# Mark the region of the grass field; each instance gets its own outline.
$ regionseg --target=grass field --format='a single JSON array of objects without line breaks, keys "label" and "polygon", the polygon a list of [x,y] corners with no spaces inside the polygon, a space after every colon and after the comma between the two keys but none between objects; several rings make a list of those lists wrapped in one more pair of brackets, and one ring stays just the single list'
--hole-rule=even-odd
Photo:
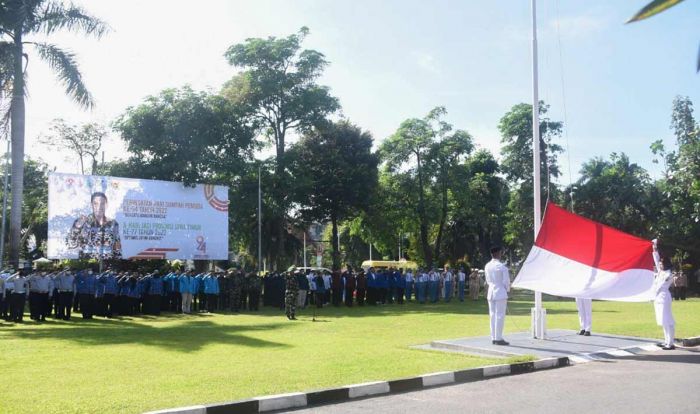
[{"label": "grass field", "polygon": [[[435,340],[489,334],[487,306],[483,299],[477,302],[424,305],[412,304],[357,308],[323,308],[315,323],[311,321],[312,309],[299,311],[299,321],[288,321],[280,311],[267,308],[256,314],[173,315],[84,321],[79,318],[68,322],[50,320],[42,324],[30,321],[18,326],[0,321],[0,413],[80,413],[135,412],[197,404],[218,402],[269,394],[313,389],[505,362],[501,359],[486,359],[456,354],[414,350],[410,346]],[[661,329],[655,326],[652,303],[593,302],[593,331],[656,338],[662,337]],[[673,309],[677,324],[677,337],[700,336],[700,299],[691,299],[684,302],[674,302]],[[548,313],[548,328],[578,329],[575,302],[550,300],[545,302]],[[507,333],[529,329],[529,295],[511,302],[505,326]]]}]

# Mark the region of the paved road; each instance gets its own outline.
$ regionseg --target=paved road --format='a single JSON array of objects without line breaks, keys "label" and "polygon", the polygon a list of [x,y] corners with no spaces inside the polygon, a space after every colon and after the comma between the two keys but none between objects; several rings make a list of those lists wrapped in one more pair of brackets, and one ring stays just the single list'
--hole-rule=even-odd
[{"label": "paved road", "polygon": [[615,358],[558,369],[432,389],[294,411],[294,413],[427,413],[431,414],[454,413],[568,413],[652,413],[656,414],[700,412],[700,347],[683,350],[651,352],[632,356]]}]

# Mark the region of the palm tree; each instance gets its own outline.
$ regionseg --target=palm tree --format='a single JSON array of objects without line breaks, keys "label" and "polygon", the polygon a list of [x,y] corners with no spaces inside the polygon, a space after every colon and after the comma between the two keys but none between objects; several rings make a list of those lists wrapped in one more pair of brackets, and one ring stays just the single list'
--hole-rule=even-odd
[{"label": "palm tree", "polygon": [[86,13],[82,8],[56,0],[3,0],[0,12],[0,55],[4,55],[3,51],[11,55],[12,63],[10,69],[12,95],[10,107],[10,127],[12,159],[11,180],[12,198],[10,220],[10,264],[18,267],[21,236],[25,125],[25,75],[29,57],[25,50],[25,46],[35,50],[40,59],[45,61],[55,72],[59,81],[64,85],[66,93],[82,107],[91,109],[94,100],[83,82],[74,54],[54,44],[30,40],[32,35],[41,35],[48,38],[60,29],[100,37],[108,31],[109,27],[102,21]]}]

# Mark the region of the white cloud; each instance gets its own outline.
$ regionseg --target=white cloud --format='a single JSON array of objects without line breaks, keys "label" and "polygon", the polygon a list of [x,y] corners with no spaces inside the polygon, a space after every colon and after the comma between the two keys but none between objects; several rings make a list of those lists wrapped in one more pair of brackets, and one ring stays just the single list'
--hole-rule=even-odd
[{"label": "white cloud", "polygon": [[438,65],[437,61],[434,56],[426,52],[418,51],[412,51],[411,54],[418,66],[425,70],[434,74],[441,74],[441,71]]}]

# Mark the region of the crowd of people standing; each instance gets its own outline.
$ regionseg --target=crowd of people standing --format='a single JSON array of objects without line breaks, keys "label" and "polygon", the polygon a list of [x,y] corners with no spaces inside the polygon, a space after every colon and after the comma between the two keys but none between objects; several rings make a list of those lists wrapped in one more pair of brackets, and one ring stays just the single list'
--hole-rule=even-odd
[{"label": "crowd of people standing", "polygon": [[482,284],[479,270],[473,270],[468,277],[463,268],[456,271],[446,268],[442,270],[420,268],[416,271],[390,268],[386,269],[369,268],[366,272],[362,269],[355,271],[349,266],[346,270],[333,272],[308,270],[304,272],[297,270],[273,277],[283,278],[285,287],[284,296],[285,311],[288,319],[294,320],[297,307],[305,307],[310,304],[319,307],[329,304],[336,306],[344,305],[350,307],[354,304],[361,306],[368,305],[373,306],[396,303],[400,304],[413,300],[420,304],[433,303],[440,301],[449,302],[454,298],[464,302],[467,293],[472,300],[478,300],[479,291]]},{"label": "crowd of people standing", "polygon": [[98,274],[92,270],[74,270],[68,269],[56,272],[37,271],[31,272],[7,270],[0,272],[0,318],[14,322],[22,322],[27,301],[31,320],[44,321],[50,316],[69,321],[73,312],[80,312],[83,319],[92,319],[94,315],[110,318],[116,315],[128,316],[142,314],[158,315],[163,311],[187,313],[198,312],[230,311],[237,312],[243,309],[258,311],[263,281],[253,273],[246,274],[241,271],[217,272],[174,271],[166,274],[106,271]]},{"label": "crowd of people standing", "polygon": [[69,321],[73,313],[80,313],[83,318],[142,315],[158,315],[162,312],[177,312],[182,313],[250,310],[258,311],[261,298],[264,305],[284,308],[289,319],[294,319],[297,307],[333,305],[338,306],[369,305],[373,306],[414,300],[419,303],[449,302],[454,298],[464,301],[467,294],[476,301],[481,283],[479,273],[476,269],[468,276],[461,270],[418,269],[417,271],[396,269],[373,269],[355,271],[349,267],[341,272],[306,271],[272,272],[263,277],[233,269],[225,272],[174,271],[162,274],[107,270],[101,273],[89,269],[81,270],[66,269],[59,271],[14,271],[9,268],[0,272],[0,319],[22,323],[26,304],[32,320],[45,321],[48,316]]}]

